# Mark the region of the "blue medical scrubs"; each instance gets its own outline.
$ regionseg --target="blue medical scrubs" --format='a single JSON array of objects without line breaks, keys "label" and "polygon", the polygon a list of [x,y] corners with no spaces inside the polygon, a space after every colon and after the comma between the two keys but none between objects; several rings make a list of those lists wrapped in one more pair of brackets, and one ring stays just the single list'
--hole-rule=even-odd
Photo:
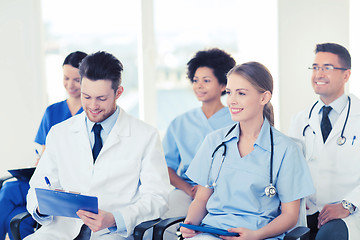
[{"label": "blue medical scrubs", "polygon": [[177,117],[170,123],[165,136],[162,142],[166,160],[168,167],[172,168],[183,179],[193,185],[195,184],[184,174],[204,139],[206,135],[215,130],[234,124],[232,120],[228,108],[225,107],[221,109],[208,119],[203,112],[201,108],[196,108],[185,113]]},{"label": "blue medical scrubs", "polygon": [[[12,181],[4,184],[0,191],[0,240],[4,240],[7,232],[12,240],[13,238],[10,231],[10,222],[13,217],[19,213],[26,211],[26,197],[29,187],[29,183],[25,181]],[[53,104],[48,107],[45,112],[43,117],[35,139],[35,142],[41,145],[45,145],[46,137],[49,131],[52,126],[65,120],[72,116],[67,104],[66,100]],[[28,218],[21,223],[20,233],[22,238],[34,232],[33,227],[35,222],[32,218]],[[81,107],[77,114],[81,113],[83,110]]]},{"label": "blue medical scrubs", "polygon": [[[274,149],[273,168],[273,184],[277,190],[277,194],[272,198],[265,195],[264,188],[270,184],[270,157],[271,153],[270,126],[269,122],[265,119],[259,135],[254,144],[254,150],[244,157],[240,156],[237,144],[239,140],[239,124],[225,137],[231,128],[227,127],[209,134],[204,141],[188,169],[186,173],[190,179],[203,186],[212,184],[217,176],[216,186],[206,205],[208,213],[202,220],[202,224],[224,229],[240,227],[256,230],[263,227],[281,214],[280,202],[289,202],[303,198],[315,192],[310,173],[302,153],[295,142],[286,136],[273,128]],[[227,148],[226,156],[221,166],[221,160],[224,149],[223,147],[216,152],[212,166],[211,165],[213,151],[223,141]],[[284,239],[282,235],[270,239]],[[211,170],[209,175],[210,165]]]},{"label": "blue medical scrubs", "polygon": [[[35,142],[41,145],[45,145],[45,143],[46,137],[51,127],[58,123],[59,123],[71,117],[72,116],[67,104],[66,100],[64,100],[64,101],[53,104],[47,107],[38,130],[35,140]],[[80,114],[83,110],[81,107],[78,112],[75,114]]]}]

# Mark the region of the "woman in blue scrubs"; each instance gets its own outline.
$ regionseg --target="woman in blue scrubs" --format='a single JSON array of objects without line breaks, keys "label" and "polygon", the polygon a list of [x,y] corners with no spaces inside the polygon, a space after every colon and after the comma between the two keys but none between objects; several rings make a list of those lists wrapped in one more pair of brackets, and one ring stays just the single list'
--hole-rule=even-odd
[{"label": "woman in blue scrubs", "polygon": [[[237,123],[233,126],[223,128],[212,133],[207,136],[185,174],[192,180],[199,185],[196,196],[189,208],[185,223],[215,227],[238,233],[239,237],[220,237],[224,239],[283,239],[285,233],[296,225],[299,215],[300,199],[314,193],[314,189],[309,171],[302,153],[296,143],[273,127],[274,121],[270,100],[272,96],[273,82],[271,74],[262,64],[255,62],[250,62],[234,67],[228,74],[228,80],[226,88],[227,102],[232,119]],[[184,237],[194,239],[217,239],[219,237],[204,233],[199,233],[183,227],[181,231]],[[276,193],[270,197],[269,191],[264,191],[270,184],[276,189]],[[223,143],[216,152],[212,161],[213,151]],[[271,155],[273,155],[273,164],[271,164]]]},{"label": "woman in blue scrubs", "polygon": [[[197,98],[202,104],[202,107],[193,109],[177,117],[170,123],[163,141],[163,146],[171,183],[175,188],[171,193],[169,199],[169,210],[164,217],[172,217],[185,216],[187,212],[188,208],[196,193],[197,185],[188,178],[185,173],[197,150],[207,134],[217,129],[233,124],[228,109],[221,103],[221,96],[225,94],[226,78],[226,74],[231,68],[235,66],[235,61],[229,54],[222,50],[216,48],[202,51],[198,51],[192,59],[187,64],[187,75],[191,82],[195,94]],[[175,231],[172,231],[174,236],[167,236],[167,239],[176,239]]]},{"label": "woman in blue scrubs", "polygon": [[63,65],[63,70],[64,76],[63,83],[67,93],[69,96],[66,100],[59,102],[53,104],[47,107],[38,130],[37,134],[34,141],[42,146],[42,153],[45,148],[45,143],[46,137],[49,131],[52,126],[65,120],[83,111],[81,104],[81,97],[80,82],[79,65],[83,58],[87,56],[87,54],[79,51],[69,54],[65,59]]},{"label": "woman in blue scrubs", "polygon": [[[69,96],[66,100],[50,105],[46,110],[41,122],[35,141],[42,146],[42,152],[45,150],[45,140],[49,131],[52,126],[65,120],[74,115],[82,112],[81,101],[79,65],[82,59],[87,56],[87,54],[79,51],[69,54],[65,59],[63,65],[63,70],[64,78],[63,80],[64,86]],[[10,222],[13,217],[18,214],[26,211],[26,197],[29,187],[29,183],[25,181],[9,181],[1,188],[0,193],[0,240],[4,240],[7,232],[11,240],[13,238],[10,232]],[[22,238],[34,232],[33,227],[35,223],[32,218],[28,218],[21,223],[20,232]]]}]

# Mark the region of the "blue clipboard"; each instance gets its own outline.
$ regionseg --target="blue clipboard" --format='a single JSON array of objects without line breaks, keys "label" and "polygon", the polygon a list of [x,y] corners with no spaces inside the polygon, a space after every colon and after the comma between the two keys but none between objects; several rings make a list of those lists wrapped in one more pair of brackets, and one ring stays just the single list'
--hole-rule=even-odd
[{"label": "blue clipboard", "polygon": [[39,210],[40,214],[55,216],[61,216],[75,218],[79,218],[76,212],[79,210],[84,210],[98,214],[98,198],[93,196],[89,196],[73,193],[49,189],[35,188],[35,190],[38,202]]},{"label": "blue clipboard", "polygon": [[188,224],[180,223],[180,226],[190,229],[200,232],[208,233],[217,235],[226,236],[239,236],[239,234],[238,233],[228,232],[227,230],[211,227],[202,226],[196,225],[192,225]]},{"label": "blue clipboard", "polygon": [[9,173],[16,178],[21,181],[25,181],[28,182],[32,176],[35,170],[35,167],[30,167],[28,168],[12,169],[8,170]]}]

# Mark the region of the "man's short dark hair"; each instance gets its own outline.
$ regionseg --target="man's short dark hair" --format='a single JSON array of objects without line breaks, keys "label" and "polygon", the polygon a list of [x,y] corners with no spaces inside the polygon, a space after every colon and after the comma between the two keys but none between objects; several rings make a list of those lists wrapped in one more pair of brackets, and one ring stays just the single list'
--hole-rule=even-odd
[{"label": "man's short dark hair", "polygon": [[116,57],[111,54],[104,51],[100,51],[95,53],[91,54],[84,58],[80,65],[79,71],[81,76],[81,81],[83,77],[85,77],[90,80],[94,81],[99,80],[110,80],[112,83],[112,89],[116,92],[121,83],[121,73],[123,69],[123,65]]},{"label": "man's short dark hair", "polygon": [[338,44],[334,43],[325,43],[321,44],[317,44],[316,46],[315,53],[322,52],[329,52],[334,54],[338,56],[340,63],[343,66],[340,66],[347,69],[351,69],[351,58],[350,54],[346,48]]}]

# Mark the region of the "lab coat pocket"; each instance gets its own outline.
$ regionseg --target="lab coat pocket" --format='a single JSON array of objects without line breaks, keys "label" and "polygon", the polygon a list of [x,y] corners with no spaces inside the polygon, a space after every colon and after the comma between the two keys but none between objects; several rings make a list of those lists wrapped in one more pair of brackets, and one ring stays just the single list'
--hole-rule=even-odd
[{"label": "lab coat pocket", "polygon": [[348,138],[344,145],[338,146],[340,145],[335,145],[333,150],[329,150],[329,153],[337,157],[334,159],[341,159],[346,158],[346,161],[334,161],[334,166],[333,166],[339,173],[340,171],[339,175],[358,175],[360,168],[359,161],[360,163],[360,144],[356,138],[356,137],[353,136]]}]

